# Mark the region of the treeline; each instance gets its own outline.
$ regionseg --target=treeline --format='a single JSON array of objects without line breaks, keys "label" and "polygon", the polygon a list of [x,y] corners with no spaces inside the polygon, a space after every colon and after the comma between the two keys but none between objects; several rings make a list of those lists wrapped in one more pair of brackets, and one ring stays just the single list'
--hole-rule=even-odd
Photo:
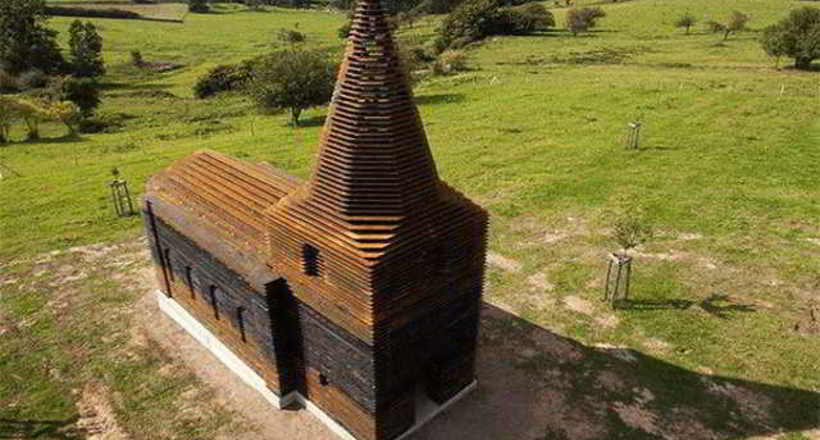
[{"label": "treeline", "polygon": [[0,93],[6,94],[0,107],[0,117],[3,121],[3,143],[8,141],[9,128],[13,121],[24,121],[28,128],[28,139],[35,139],[39,136],[38,123],[44,121],[61,121],[67,124],[72,131],[91,115],[99,104],[99,86],[96,79],[106,73],[102,56],[103,40],[92,23],[75,20],[69,28],[69,49],[66,58],[57,43],[57,32],[45,26],[49,16],[43,0],[3,0],[0,4]]}]

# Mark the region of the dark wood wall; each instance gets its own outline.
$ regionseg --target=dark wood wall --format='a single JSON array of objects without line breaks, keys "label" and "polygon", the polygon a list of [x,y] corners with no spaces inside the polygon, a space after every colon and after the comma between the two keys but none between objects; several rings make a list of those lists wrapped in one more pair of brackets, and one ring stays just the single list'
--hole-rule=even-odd
[{"label": "dark wood wall", "polygon": [[439,403],[446,401],[474,380],[474,365],[482,285],[473,277],[457,277],[427,295],[434,304],[406,317],[401,326],[384,330],[380,337],[384,343],[374,346],[349,332],[298,299],[301,292],[292,292],[289,284],[282,278],[266,284],[264,291],[254,289],[237,273],[157,216],[146,213],[146,226],[161,283],[168,281],[167,293],[213,332],[266,380],[270,389],[280,397],[295,389],[362,440],[390,440],[412,426],[415,421],[415,399],[417,386],[421,386],[430,398]]},{"label": "dark wood wall", "polygon": [[[155,225],[156,234],[149,230],[152,254],[163,282],[167,280],[169,285],[164,287],[168,294],[215,334],[268,382],[268,386],[275,394],[282,396],[296,389],[299,377],[296,373],[297,367],[294,363],[295,337],[289,331],[287,320],[278,318],[285,301],[275,293],[279,290],[274,282],[266,291],[256,291],[239,275],[155,215],[152,223],[146,218],[146,225]],[[155,243],[158,236],[159,246]]]}]

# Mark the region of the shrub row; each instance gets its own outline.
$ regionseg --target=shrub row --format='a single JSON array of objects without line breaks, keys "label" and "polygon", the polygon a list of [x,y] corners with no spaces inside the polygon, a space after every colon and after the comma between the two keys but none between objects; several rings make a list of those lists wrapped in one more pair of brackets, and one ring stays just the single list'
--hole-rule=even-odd
[{"label": "shrub row", "polygon": [[72,7],[49,6],[45,8],[46,13],[53,16],[78,17],[106,18],[123,19],[139,19],[143,17],[136,12],[113,8],[99,9]]},{"label": "shrub row", "polygon": [[445,18],[439,31],[440,35],[436,43],[437,50],[442,51],[447,48],[457,48],[492,35],[507,35],[526,34],[549,29],[555,25],[554,16],[543,5],[533,3],[512,7],[501,7],[499,0],[467,0]]},{"label": "shrub row", "polygon": [[252,65],[253,61],[247,61],[236,65],[221,65],[212,69],[198,79],[193,88],[194,94],[197,98],[202,99],[212,96],[219,92],[237,90],[242,89],[247,82],[251,79],[253,69]]}]

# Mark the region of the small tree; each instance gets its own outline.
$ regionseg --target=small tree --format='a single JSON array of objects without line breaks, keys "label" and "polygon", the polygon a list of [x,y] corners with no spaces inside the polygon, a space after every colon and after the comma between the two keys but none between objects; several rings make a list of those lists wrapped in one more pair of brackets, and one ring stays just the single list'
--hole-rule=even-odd
[{"label": "small tree", "polygon": [[638,210],[630,209],[624,213],[621,217],[616,218],[613,225],[612,240],[620,246],[622,255],[627,255],[630,249],[634,248],[650,239],[653,235],[652,229],[646,222],[644,218]]},{"label": "small tree", "polygon": [[575,35],[577,36],[579,32],[585,32],[592,28],[596,27],[598,19],[606,16],[605,11],[599,7],[587,7],[579,9],[570,9],[567,14],[567,29]]},{"label": "small tree", "polygon": [[101,54],[103,46],[103,42],[93,23],[89,22],[83,23],[79,20],[75,20],[71,25],[69,31],[70,36],[69,43],[72,68],[75,76],[82,77],[95,77],[103,75],[105,71],[104,65]]},{"label": "small tree", "polygon": [[730,35],[734,33],[740,32],[746,29],[746,26],[750,19],[748,16],[738,11],[733,11],[726,23],[719,22],[714,20],[707,22],[707,25],[713,33],[723,33],[723,41],[727,40]]},{"label": "small tree", "polygon": [[686,28],[686,34],[690,34],[690,28],[697,23],[697,19],[691,14],[687,13],[676,20],[675,25],[678,28]]},{"label": "small tree", "polygon": [[808,70],[814,60],[820,58],[820,9],[811,7],[805,7],[791,11],[790,15],[778,23],[765,29],[761,44],[768,55],[779,58],[785,56],[795,59],[795,67],[799,69]]},{"label": "small tree", "polygon": [[83,117],[91,117],[101,102],[99,95],[98,84],[93,79],[87,78],[75,78],[69,77],[63,81],[60,88],[61,95],[59,101],[69,101],[77,105]]},{"label": "small tree", "polygon": [[300,114],[304,110],[311,107],[325,104],[330,101],[335,83],[336,65],[321,53],[295,48],[291,48],[260,59],[254,67],[253,76],[248,88],[248,92],[262,109],[268,111],[290,109],[293,125],[298,126]]},{"label": "small tree", "polygon": [[20,118],[16,105],[16,100],[9,96],[0,95],[0,144],[4,144],[10,141],[10,134],[11,126]]},{"label": "small tree", "polygon": [[0,64],[4,70],[14,75],[35,68],[47,73],[61,72],[66,65],[56,41],[57,32],[47,28],[45,24],[48,18],[45,8],[45,0],[1,0],[0,5]]},{"label": "small tree", "polygon": [[307,39],[305,34],[296,30],[281,28],[276,31],[276,38],[280,41],[287,44],[297,44],[304,43]]},{"label": "small tree", "polygon": [[189,0],[189,11],[196,13],[206,13],[210,11],[210,8],[208,4],[207,0]]}]

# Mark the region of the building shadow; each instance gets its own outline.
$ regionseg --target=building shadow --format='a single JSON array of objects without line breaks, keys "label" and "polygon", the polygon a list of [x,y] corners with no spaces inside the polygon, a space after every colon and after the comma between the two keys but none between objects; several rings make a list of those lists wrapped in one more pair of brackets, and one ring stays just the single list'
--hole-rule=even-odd
[{"label": "building shadow", "polygon": [[422,429],[412,438],[419,440],[469,439],[518,440],[651,439],[733,439],[815,429],[819,427],[820,393],[736,378],[716,376],[689,370],[631,349],[588,346],[536,325],[489,304],[485,304],[482,313],[480,344],[477,372],[479,389]]},{"label": "building shadow", "polygon": [[0,418],[0,439],[45,439],[68,440],[78,440],[86,438],[86,434],[70,427],[78,419],[74,418],[63,420],[34,420],[22,419]]}]

